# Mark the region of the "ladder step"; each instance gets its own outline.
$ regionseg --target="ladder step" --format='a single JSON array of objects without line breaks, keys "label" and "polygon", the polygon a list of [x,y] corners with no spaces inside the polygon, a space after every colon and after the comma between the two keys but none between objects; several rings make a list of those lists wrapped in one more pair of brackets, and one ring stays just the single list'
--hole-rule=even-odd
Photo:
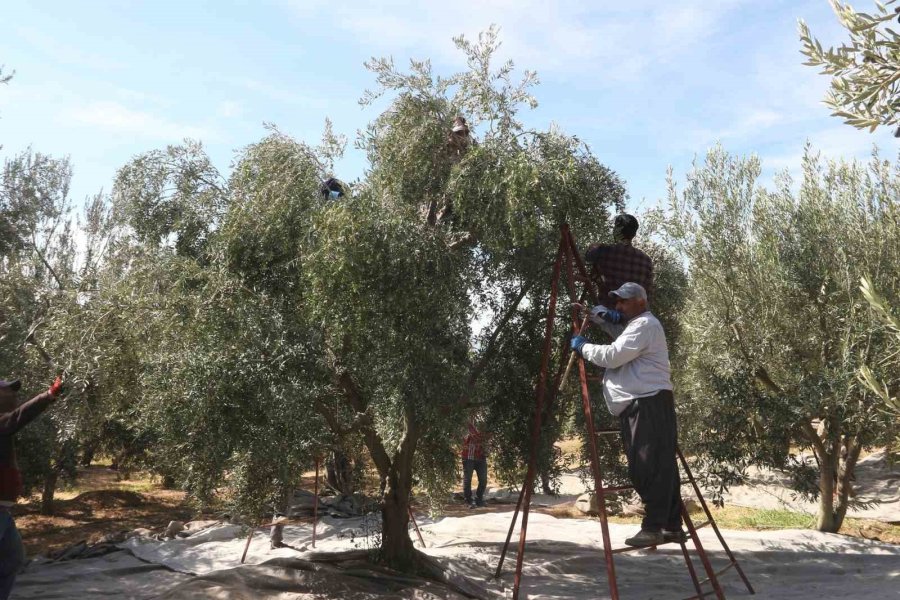
[{"label": "ladder step", "polygon": [[711,521],[708,520],[696,525],[695,524],[693,529],[698,530],[711,524]]},{"label": "ladder step", "polygon": [[[729,569],[735,566],[736,562],[729,562],[727,565],[715,573],[717,580],[719,576],[724,573]],[[699,585],[703,585],[710,582],[710,578],[707,578],[699,582]]]},{"label": "ladder step", "polygon": [[627,546],[611,550],[611,554],[616,554],[639,550],[642,550],[650,548],[654,548],[665,545],[679,543],[674,541],[669,542],[661,542],[652,546],[641,546],[637,547]]}]

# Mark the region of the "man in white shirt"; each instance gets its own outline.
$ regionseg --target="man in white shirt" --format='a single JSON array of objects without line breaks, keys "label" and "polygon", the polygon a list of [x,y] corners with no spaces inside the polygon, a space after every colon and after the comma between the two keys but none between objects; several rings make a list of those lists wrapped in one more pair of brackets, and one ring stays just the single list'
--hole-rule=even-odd
[{"label": "man in white shirt", "polygon": [[645,506],[645,515],[640,533],[624,541],[630,546],[650,546],[672,541],[681,542],[686,538],[682,530],[680,482],[676,459],[677,427],[666,338],[660,322],[648,309],[646,289],[629,281],[609,294],[616,299],[615,309],[623,314],[622,324],[609,323],[595,310],[595,321],[615,340],[609,345],[592,344],[582,336],[572,337],[572,349],[587,360],[604,368],[603,393],[609,412],[619,417],[630,477]]}]

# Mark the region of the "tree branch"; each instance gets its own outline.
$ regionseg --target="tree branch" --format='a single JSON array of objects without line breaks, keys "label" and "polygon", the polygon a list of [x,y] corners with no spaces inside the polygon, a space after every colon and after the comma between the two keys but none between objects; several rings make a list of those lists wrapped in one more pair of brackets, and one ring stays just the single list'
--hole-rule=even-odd
[{"label": "tree branch", "polygon": [[[341,392],[341,397],[349,407],[357,413],[366,414],[367,403],[360,389],[348,371],[340,366],[339,361],[334,353],[330,348],[325,348],[330,360],[327,361],[332,374],[332,379],[334,383]],[[358,430],[362,433],[367,447],[374,464],[383,478],[391,468],[392,461],[380,438],[371,423],[360,419],[354,423],[359,425]]]},{"label": "tree branch", "polygon": [[820,460],[827,455],[827,451],[822,440],[812,426],[808,419],[804,419],[800,424],[801,430],[813,446],[816,453]]},{"label": "tree branch", "polygon": [[474,234],[470,232],[465,232],[462,236],[455,239],[447,246],[451,250],[455,250],[459,248],[466,247],[473,245],[477,242],[477,238]]},{"label": "tree branch", "polygon": [[497,341],[501,332],[505,327],[515,313],[522,301],[534,284],[534,280],[525,284],[509,307],[507,309],[494,329],[486,345],[485,350],[480,357],[471,370],[464,389],[459,399],[459,404],[466,404],[470,398],[478,379],[481,375],[488,363],[493,357],[497,349]]},{"label": "tree branch", "polygon": [[[768,390],[780,396],[785,396],[784,391],[771,377],[765,367],[755,364],[744,347],[739,330],[736,324],[732,323],[731,328],[735,336],[738,347],[744,357],[753,368],[754,377]],[[812,445],[816,453],[820,458],[826,455],[827,451],[821,439],[812,426],[809,419],[802,419],[800,426],[804,435]]]},{"label": "tree branch", "polygon": [[56,272],[46,259],[44,255],[39,248],[35,235],[34,231],[32,231],[32,236],[33,246],[36,254],[37,254],[44,265],[49,271],[53,277],[60,289],[65,289],[59,277]]},{"label": "tree branch", "polygon": [[325,420],[332,432],[340,436],[347,435],[353,432],[351,427],[342,427],[339,423],[338,419],[335,413],[330,409],[319,399],[315,398],[313,401],[314,406],[319,413]]}]

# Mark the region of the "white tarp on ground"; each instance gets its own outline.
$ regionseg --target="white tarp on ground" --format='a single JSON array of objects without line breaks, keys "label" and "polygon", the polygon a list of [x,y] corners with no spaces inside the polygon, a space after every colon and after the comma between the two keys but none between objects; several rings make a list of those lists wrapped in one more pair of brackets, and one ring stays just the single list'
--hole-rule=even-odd
[{"label": "white tarp on ground", "polygon": [[164,566],[139,560],[126,551],[120,551],[97,558],[41,564],[33,563],[18,577],[11,598],[23,600],[59,600],[104,599],[141,600],[154,597],[164,590],[190,579],[188,575],[173,572]]},{"label": "white tarp on ground", "polygon": [[[879,500],[878,504],[868,507],[854,508],[848,511],[848,516],[890,522],[900,522],[900,464],[889,465],[884,450],[861,459],[855,468],[855,482],[856,500],[863,501]],[[724,497],[726,505],[733,505],[764,509],[782,509],[813,514],[817,514],[818,504],[793,497],[795,493],[789,489],[789,478],[780,472],[750,468],[747,484],[731,487]],[[577,474],[564,474],[561,479],[560,497],[552,502],[570,501],[579,495],[589,491]],[[682,495],[694,497],[692,492],[686,484]]]},{"label": "white tarp on ground", "polygon": [[[900,522],[900,464],[889,465],[885,452],[881,451],[861,459],[856,466],[854,487],[856,492],[856,500],[863,501],[879,500],[874,506],[849,510],[847,515],[851,517],[871,519],[887,522]],[[726,497],[726,503],[757,508],[780,508],[813,514],[817,513],[817,504],[793,498],[793,494],[788,487],[789,479],[778,472],[754,470],[751,474],[751,480],[748,485],[736,486],[730,489]]]},{"label": "white tarp on ground", "polygon": [[[307,598],[461,598],[458,594],[437,589],[380,589],[377,574],[354,571],[342,575],[313,569],[304,559],[313,555],[286,548],[269,551],[267,535],[258,533],[251,545],[243,568],[239,563],[246,537],[236,537],[238,528],[218,525],[201,536],[162,542],[133,539],[123,545],[139,559],[118,553],[101,558],[30,566],[21,577],[12,598],[127,598],[136,600],[160,596],[167,599],[258,598],[288,600]],[[900,547],[807,530],[767,532],[725,531],[724,535],[757,591],[756,598],[806,600],[865,598],[871,600],[900,598]],[[564,519],[533,513],[529,522],[523,589],[532,599],[592,599],[609,597],[602,551],[600,526],[597,520]],[[513,546],[500,582],[491,579],[513,513],[505,512],[419,521],[429,554],[445,564],[452,564],[456,573],[476,580],[492,597],[509,595],[515,558]],[[678,546],[668,545],[655,552],[647,550],[615,556],[620,592],[622,599],[683,598],[694,593]],[[320,525],[316,551],[338,551],[364,547],[365,539],[350,534],[360,529],[361,519],[327,520]],[[285,527],[285,541],[298,549],[310,546],[310,527]],[[736,575],[730,570],[721,579],[727,598],[751,598]],[[710,528],[701,530],[701,538],[715,564],[722,567],[725,558]],[[610,526],[613,545],[618,548],[635,527],[615,524]]]}]

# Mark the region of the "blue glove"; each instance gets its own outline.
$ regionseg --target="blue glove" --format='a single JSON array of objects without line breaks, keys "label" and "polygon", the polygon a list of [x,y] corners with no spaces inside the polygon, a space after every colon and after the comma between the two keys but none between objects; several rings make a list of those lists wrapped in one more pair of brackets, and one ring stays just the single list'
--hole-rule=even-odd
[{"label": "blue glove", "polygon": [[580,356],[582,355],[582,347],[589,341],[584,337],[579,335],[575,335],[571,340],[571,349],[575,352]]},{"label": "blue glove", "polygon": [[623,322],[623,316],[621,312],[611,309],[609,309],[602,305],[596,305],[590,312],[590,320],[600,325],[604,321],[609,323],[616,324]]},{"label": "blue glove", "polygon": [[610,309],[603,313],[602,318],[606,321],[613,324],[620,324],[623,320],[623,314],[620,312],[613,309]]}]

